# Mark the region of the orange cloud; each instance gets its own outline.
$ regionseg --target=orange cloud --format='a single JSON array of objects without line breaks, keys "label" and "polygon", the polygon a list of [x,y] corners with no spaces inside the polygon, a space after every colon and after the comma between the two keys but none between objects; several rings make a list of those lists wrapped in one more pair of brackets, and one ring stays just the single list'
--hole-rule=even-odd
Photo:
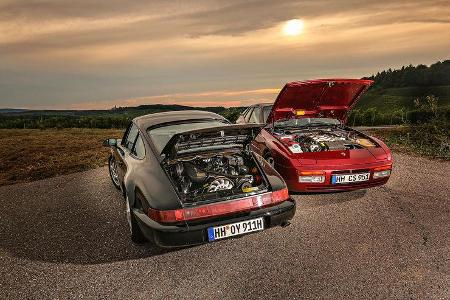
[{"label": "orange cloud", "polygon": [[192,93],[180,93],[161,95],[147,96],[134,98],[99,101],[95,101],[78,103],[67,106],[59,106],[58,109],[109,109],[115,106],[136,106],[148,104],[178,104],[182,105],[203,107],[214,106],[222,106],[226,107],[241,106],[246,106],[256,103],[269,102],[273,102],[280,89],[270,88],[264,88],[266,89],[243,90],[237,90],[211,91]]}]

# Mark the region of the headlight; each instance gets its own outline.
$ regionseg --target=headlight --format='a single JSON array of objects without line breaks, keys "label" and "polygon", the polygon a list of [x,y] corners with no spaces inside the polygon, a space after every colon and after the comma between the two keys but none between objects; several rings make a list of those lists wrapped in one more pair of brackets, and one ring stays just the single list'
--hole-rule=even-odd
[{"label": "headlight", "polygon": [[300,172],[299,181],[301,183],[321,183],[325,182],[325,172],[319,172]]},{"label": "headlight", "polygon": [[379,178],[386,177],[390,176],[391,172],[391,170],[385,170],[381,171],[375,171],[373,174],[373,178],[375,179]]},{"label": "headlight", "polygon": [[390,176],[391,174],[392,164],[388,164],[390,165],[386,165],[379,167],[375,168],[374,171],[373,175],[373,179],[376,179]]}]

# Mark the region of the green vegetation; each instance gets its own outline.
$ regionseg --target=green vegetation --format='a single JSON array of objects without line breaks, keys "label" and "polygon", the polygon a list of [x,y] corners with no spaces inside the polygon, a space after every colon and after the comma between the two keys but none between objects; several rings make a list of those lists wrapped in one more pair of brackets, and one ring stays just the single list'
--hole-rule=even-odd
[{"label": "green vegetation", "polygon": [[387,112],[390,111],[395,111],[403,109],[407,111],[415,109],[414,102],[415,98],[421,98],[432,95],[440,99],[440,106],[443,107],[450,106],[450,85],[446,86],[415,87],[413,87],[378,89],[375,87],[371,89],[360,99],[355,108],[360,110],[364,110],[372,108],[375,108],[379,111]]},{"label": "green vegetation", "polygon": [[372,87],[366,94],[362,96],[355,108],[351,113],[348,120],[350,125],[364,125],[368,126],[379,125],[387,125],[411,123],[416,123],[430,118],[433,114],[428,110],[418,109],[415,101],[423,101],[429,96],[439,100],[437,102],[437,107],[438,114],[448,119],[450,115],[450,59],[442,62],[438,62],[429,66],[422,65],[414,66],[410,65],[397,70],[389,70],[380,72],[367,78],[375,81]]},{"label": "green vegetation", "polygon": [[445,86],[450,84],[450,59],[442,62],[438,62],[429,66],[421,64],[416,66],[410,65],[397,70],[389,70],[380,72],[367,78],[375,81],[374,88],[383,88],[385,89],[390,88],[413,87]]},{"label": "green vegetation", "polygon": [[423,117],[420,119],[416,117],[415,122],[409,122],[404,127],[391,130],[376,130],[371,133],[381,137],[389,146],[395,150],[403,152],[414,153],[425,156],[450,160],[450,124],[448,114],[446,116],[439,112],[436,98],[431,95],[422,100],[417,99],[415,102],[417,115]]}]

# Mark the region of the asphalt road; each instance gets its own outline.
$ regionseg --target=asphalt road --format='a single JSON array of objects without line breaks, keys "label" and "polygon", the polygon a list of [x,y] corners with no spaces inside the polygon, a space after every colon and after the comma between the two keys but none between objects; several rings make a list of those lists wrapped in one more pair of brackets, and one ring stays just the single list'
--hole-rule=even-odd
[{"label": "asphalt road", "polygon": [[301,299],[305,298],[354,299],[390,298],[395,299],[450,299],[450,293],[450,164],[402,155],[395,155],[394,175],[386,186],[369,190],[331,194],[295,196],[298,204],[297,213],[290,227],[267,230],[260,233],[200,246],[170,251],[164,251],[145,246],[136,246],[131,243],[124,214],[124,205],[118,192],[113,188],[105,168],[30,183],[13,185],[0,188],[1,231],[0,264],[0,299],[94,298],[191,299],[219,298],[228,299]]}]

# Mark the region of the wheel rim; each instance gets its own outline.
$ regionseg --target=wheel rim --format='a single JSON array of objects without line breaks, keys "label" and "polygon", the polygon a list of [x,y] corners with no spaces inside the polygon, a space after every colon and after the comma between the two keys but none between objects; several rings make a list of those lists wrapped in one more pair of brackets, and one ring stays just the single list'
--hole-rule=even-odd
[{"label": "wheel rim", "polygon": [[270,157],[266,157],[268,158],[266,159],[269,164],[273,167],[274,167],[274,161],[273,157],[269,156]]},{"label": "wheel rim", "polygon": [[129,203],[129,200],[127,196],[126,203],[126,216],[130,231],[131,232],[132,232],[131,219],[131,211]]},{"label": "wheel rim", "polygon": [[109,163],[109,166],[111,177],[115,185],[116,184],[118,186],[120,185],[119,178],[117,170],[117,165],[114,158],[112,158]]}]

